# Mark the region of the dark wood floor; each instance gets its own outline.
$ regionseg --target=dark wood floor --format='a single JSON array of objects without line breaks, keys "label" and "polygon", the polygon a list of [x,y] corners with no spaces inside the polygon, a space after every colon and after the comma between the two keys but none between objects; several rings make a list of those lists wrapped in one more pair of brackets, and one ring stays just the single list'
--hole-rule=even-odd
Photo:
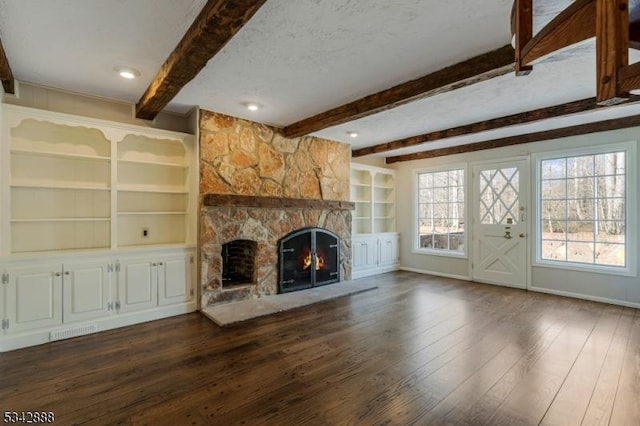
[{"label": "dark wood floor", "polygon": [[11,352],[0,354],[0,411],[42,410],[56,412],[56,424],[131,424],[135,425],[244,424],[298,425],[303,424],[432,424],[505,425],[528,424],[561,425],[583,424],[640,425],[640,315],[639,310],[402,272],[374,277],[379,289],[222,329],[197,313]]}]

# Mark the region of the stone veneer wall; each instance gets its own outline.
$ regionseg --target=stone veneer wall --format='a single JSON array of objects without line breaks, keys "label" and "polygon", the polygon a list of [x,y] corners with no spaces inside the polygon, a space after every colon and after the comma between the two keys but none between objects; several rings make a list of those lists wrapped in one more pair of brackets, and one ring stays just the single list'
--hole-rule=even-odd
[{"label": "stone veneer wall", "polygon": [[275,128],[222,114],[202,110],[200,121],[200,193],[230,194],[347,201],[350,197],[349,186],[351,151],[349,145],[315,137],[285,138],[279,134]]},{"label": "stone veneer wall", "polygon": [[[222,114],[201,110],[200,119],[200,188],[201,200],[207,194],[221,194],[292,199],[348,201],[350,197],[349,183],[351,152],[349,145],[315,137],[283,138],[275,128]],[[340,280],[349,280],[351,276],[351,211],[345,209],[305,208],[249,207],[205,205],[201,204],[200,220],[201,274],[201,306],[227,301],[277,293],[278,254],[277,249],[278,240],[290,232],[305,227],[321,227],[336,233],[341,239]],[[236,239],[249,239],[257,242],[256,284],[221,290],[222,261],[221,254],[222,244]]]}]

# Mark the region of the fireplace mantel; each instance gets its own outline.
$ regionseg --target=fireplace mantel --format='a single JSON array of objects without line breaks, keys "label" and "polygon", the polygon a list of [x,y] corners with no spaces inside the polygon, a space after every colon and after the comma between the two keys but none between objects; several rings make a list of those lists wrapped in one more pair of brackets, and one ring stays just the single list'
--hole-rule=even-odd
[{"label": "fireplace mantel", "polygon": [[347,201],[324,200],[312,199],[288,198],[236,195],[226,194],[205,194],[203,197],[203,205],[206,207],[249,207],[273,209],[293,208],[310,209],[343,210],[355,210],[355,203]]}]

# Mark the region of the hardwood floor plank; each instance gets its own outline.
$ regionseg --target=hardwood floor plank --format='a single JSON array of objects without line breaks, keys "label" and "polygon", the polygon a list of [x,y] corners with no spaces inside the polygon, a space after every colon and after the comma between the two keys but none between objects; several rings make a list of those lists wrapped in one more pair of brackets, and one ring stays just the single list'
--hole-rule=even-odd
[{"label": "hardwood floor plank", "polygon": [[611,425],[622,425],[627,426],[638,425],[640,417],[640,311],[636,310],[630,333],[629,343],[626,349],[622,369],[620,375],[620,381],[617,390],[612,414],[610,422]]},{"label": "hardwood floor plank", "polygon": [[623,308],[611,305],[605,308],[594,329],[545,415],[541,425],[555,425],[559,426],[580,425],[584,416],[603,364],[622,314]]},{"label": "hardwood floor plank", "polygon": [[106,425],[291,424],[536,424],[542,420],[549,424],[574,424],[583,414],[586,422],[601,420],[616,424],[640,424],[640,408],[637,396],[640,389],[640,317],[636,310],[506,288],[401,272],[366,278],[379,285],[376,290],[222,328],[196,313],[0,354],[0,401],[8,410],[54,410],[58,424]]},{"label": "hardwood floor plank", "polygon": [[627,349],[632,325],[635,312],[631,309],[625,308],[623,312],[610,345],[603,365],[592,393],[587,410],[581,424],[584,425],[600,425],[609,424],[615,400],[616,392],[619,382],[625,353]]}]

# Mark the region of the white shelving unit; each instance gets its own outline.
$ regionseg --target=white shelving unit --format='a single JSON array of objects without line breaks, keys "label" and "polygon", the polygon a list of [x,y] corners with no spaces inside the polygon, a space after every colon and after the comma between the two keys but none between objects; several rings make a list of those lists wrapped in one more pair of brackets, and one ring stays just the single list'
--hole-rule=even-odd
[{"label": "white shelving unit", "polygon": [[188,239],[186,221],[189,216],[189,161],[188,152],[184,145],[176,144],[174,140],[160,140],[138,135],[129,135],[118,144],[117,188],[118,222],[117,240],[120,247],[147,245],[186,243]]},{"label": "white shelving unit", "polygon": [[[42,343],[59,338],[136,323],[195,310],[195,254],[198,185],[197,146],[190,135],[7,105],[1,105],[2,129],[0,152],[0,272],[3,284],[0,288],[0,351]],[[134,279],[128,271],[135,259],[138,275],[144,282]]]},{"label": "white shelving unit", "polygon": [[395,178],[395,171],[387,169],[353,163],[351,170],[351,201],[355,203],[355,209],[352,220],[353,279],[395,270],[399,267],[399,235],[396,231]]},{"label": "white shelving unit", "polygon": [[351,201],[355,203],[355,209],[352,220],[353,228],[353,232],[359,234],[368,233],[372,233],[372,218],[371,214],[372,190],[372,176],[369,171],[356,168],[352,168],[351,173]]}]

